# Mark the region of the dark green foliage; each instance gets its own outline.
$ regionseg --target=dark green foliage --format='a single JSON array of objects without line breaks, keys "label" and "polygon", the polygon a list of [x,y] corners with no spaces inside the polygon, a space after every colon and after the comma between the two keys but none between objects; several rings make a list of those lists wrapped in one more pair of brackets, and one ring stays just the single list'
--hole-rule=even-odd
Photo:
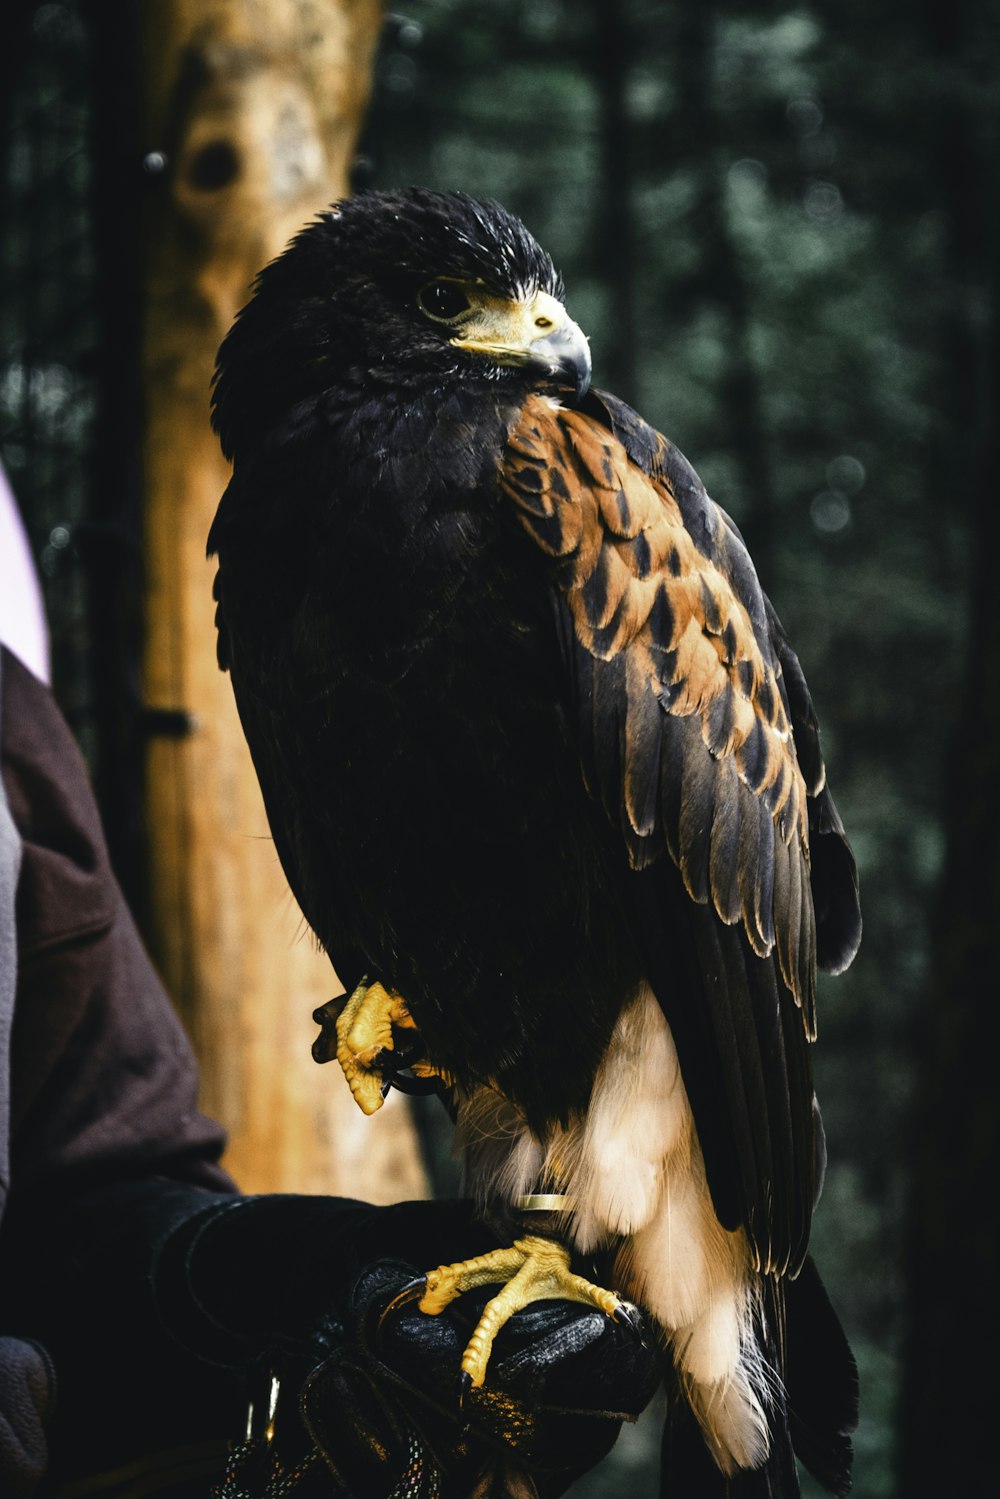
[{"label": "dark green foliage", "polygon": [[[862,1499],[895,1493],[892,1446],[904,1320],[903,1261],[918,1017],[927,999],[932,920],[946,839],[944,790],[964,680],[976,468],[989,411],[986,361],[994,304],[983,253],[992,233],[998,105],[987,84],[998,50],[985,6],[739,3],[665,5],[652,0],[411,1],[386,36],[367,144],[374,186],[428,185],[496,196],[523,216],[565,274],[569,309],[591,335],[596,382],[627,396],[682,449],[739,526],[806,670],[821,719],[830,777],[860,864],[866,939],[851,971],[821,984],[817,1074],[831,1151],[826,1190],[814,1230],[814,1251],[860,1357],[863,1401],[854,1492]],[[641,1468],[647,1493],[655,1420],[645,1448],[636,1440],[574,1494],[619,1494]]]}]

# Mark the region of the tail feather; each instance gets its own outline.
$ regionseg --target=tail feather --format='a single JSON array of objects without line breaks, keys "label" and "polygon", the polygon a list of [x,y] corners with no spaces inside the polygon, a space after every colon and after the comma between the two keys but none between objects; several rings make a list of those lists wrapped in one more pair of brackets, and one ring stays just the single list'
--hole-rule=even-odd
[{"label": "tail feather", "polygon": [[771,1448],[771,1422],[759,1382],[755,1380],[744,1354],[732,1375],[713,1382],[700,1382],[689,1376],[681,1365],[680,1383],[700,1427],[703,1442],[720,1470],[730,1477],[747,1470],[757,1469],[767,1462]]},{"label": "tail feather", "polygon": [[762,1466],[726,1475],[712,1458],[700,1425],[686,1400],[676,1396],[668,1407],[661,1450],[660,1493],[663,1499],[745,1499],[800,1499],[800,1491],[790,1441],[782,1439],[772,1428],[771,1454]]},{"label": "tail feather", "polygon": [[821,1485],[840,1499],[850,1491],[853,1453],[852,1434],[858,1423],[858,1372],[848,1341],[811,1258],[807,1258],[798,1277],[785,1287],[787,1332],[786,1385],[790,1434],[797,1456]]},{"label": "tail feather", "polygon": [[[661,1461],[661,1493],[665,1499],[697,1494],[700,1499],[801,1499],[796,1458],[828,1492],[842,1499],[851,1490],[852,1434],[858,1419],[858,1384],[856,1367],[846,1338],[811,1258],[807,1258],[797,1280],[780,1283],[770,1278],[763,1282],[763,1297],[754,1328],[762,1369],[783,1370],[783,1384],[772,1376],[764,1400],[769,1436],[765,1459],[755,1467],[748,1464],[729,1472],[708,1437],[705,1414],[699,1407],[705,1393],[693,1390],[681,1367],[676,1368],[669,1391]],[[737,1406],[737,1438],[744,1429],[745,1409]]]}]

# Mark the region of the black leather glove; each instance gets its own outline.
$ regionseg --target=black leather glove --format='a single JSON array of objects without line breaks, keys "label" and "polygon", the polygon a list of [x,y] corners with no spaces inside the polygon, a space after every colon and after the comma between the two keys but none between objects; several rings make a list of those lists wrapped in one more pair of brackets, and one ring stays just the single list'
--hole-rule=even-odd
[{"label": "black leather glove", "polygon": [[[553,1499],[609,1452],[624,1420],[635,1418],[650,1400],[660,1377],[652,1339],[591,1309],[568,1303],[539,1304],[516,1315],[498,1335],[485,1386],[459,1397],[462,1352],[492,1291],[465,1294],[438,1316],[426,1316],[413,1301],[392,1305],[404,1287],[428,1269],[496,1246],[467,1203],[407,1203],[384,1209],[339,1200],[273,1196],[224,1204],[199,1215],[173,1235],[160,1258],[156,1281],[162,1314],[173,1331],[203,1356],[255,1370],[258,1411],[273,1374],[281,1384],[274,1450],[281,1472],[294,1470],[314,1447],[323,1463],[310,1469],[301,1493],[337,1493],[370,1499],[486,1496],[507,1499]],[[242,1482],[260,1484],[262,1453],[250,1451]]]},{"label": "black leather glove", "polygon": [[635,1419],[651,1398],[659,1379],[651,1338],[640,1342],[639,1329],[614,1323],[598,1311],[566,1302],[537,1304],[517,1314],[498,1335],[484,1387],[468,1391],[460,1402],[458,1375],[462,1354],[491,1290],[465,1294],[437,1317],[421,1313],[413,1300],[393,1308],[392,1303],[414,1275],[414,1266],[396,1261],[377,1261],[360,1274],[351,1291],[345,1341],[306,1380],[301,1408],[306,1427],[347,1493],[388,1499],[423,1460],[427,1477],[424,1491],[410,1479],[416,1493],[433,1493],[431,1473],[437,1473],[442,1496],[490,1495],[500,1499],[554,1499],[609,1452],[624,1420]]}]

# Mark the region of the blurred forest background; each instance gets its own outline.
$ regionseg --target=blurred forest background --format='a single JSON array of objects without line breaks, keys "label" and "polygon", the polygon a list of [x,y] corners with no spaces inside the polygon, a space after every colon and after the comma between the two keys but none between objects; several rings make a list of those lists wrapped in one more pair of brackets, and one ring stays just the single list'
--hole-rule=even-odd
[{"label": "blurred forest background", "polygon": [[[986,1070],[997,1032],[994,944],[1000,905],[992,776],[997,764],[997,613],[988,570],[996,554],[995,451],[1000,106],[998,9],[979,0],[812,0],[506,0],[411,0],[385,21],[354,186],[426,184],[496,197],[521,214],[564,272],[569,311],[591,335],[596,382],[627,398],[680,446],[739,525],[810,679],[834,790],[859,861],[866,932],[860,955],[848,975],[822,983],[817,1073],[831,1157],[813,1248],[860,1361],[863,1401],[854,1491],[859,1498],[974,1491],[975,1467],[955,1468],[954,1432],[987,1450],[991,1407],[953,1376],[995,1312],[995,1231],[997,1092]],[[134,108],[133,7],[68,3],[9,6],[19,45],[3,51],[0,171],[0,456],[19,501],[44,582],[52,623],[54,688],[93,765],[121,876],[138,908],[143,904],[142,741],[163,728],[142,707],[136,634],[142,530],[135,364],[139,311],[136,217],[150,177],[128,132]],[[652,1494],[656,1430],[644,1422],[574,1495]],[[431,1181],[451,1191],[451,1167],[427,1118],[420,1121]]]}]

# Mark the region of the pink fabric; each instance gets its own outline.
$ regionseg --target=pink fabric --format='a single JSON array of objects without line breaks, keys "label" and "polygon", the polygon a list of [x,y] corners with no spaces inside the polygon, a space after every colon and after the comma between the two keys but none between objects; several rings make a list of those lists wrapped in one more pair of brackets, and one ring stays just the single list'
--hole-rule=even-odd
[{"label": "pink fabric", "polygon": [[0,467],[0,640],[42,681],[50,683],[49,641],[43,598],[29,543],[12,490],[5,474]]}]

